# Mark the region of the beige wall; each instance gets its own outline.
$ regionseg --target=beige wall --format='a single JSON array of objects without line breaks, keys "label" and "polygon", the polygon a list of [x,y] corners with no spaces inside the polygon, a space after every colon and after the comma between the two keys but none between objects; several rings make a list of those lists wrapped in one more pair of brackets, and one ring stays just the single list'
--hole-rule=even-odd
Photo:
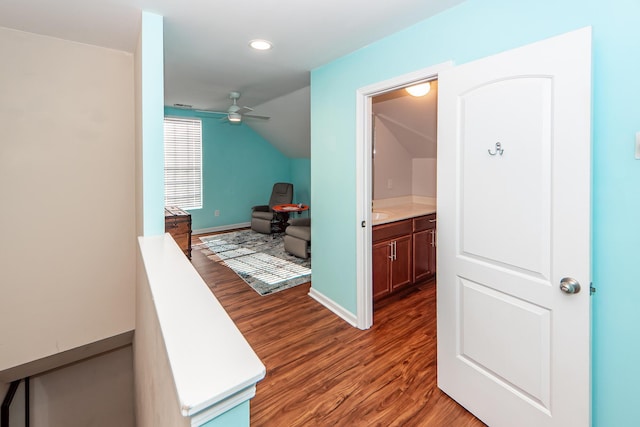
[{"label": "beige wall", "polygon": [[[393,134],[389,130],[382,120],[375,119],[375,148],[373,186],[373,199],[384,199],[411,195],[412,189],[412,160],[410,155]],[[391,180],[391,188],[389,188],[389,180]]]},{"label": "beige wall", "polygon": [[429,197],[436,198],[436,191],[437,159],[433,158],[414,158],[412,161],[412,194],[416,196]]},{"label": "beige wall", "polygon": [[[30,381],[30,426],[35,427],[89,427],[133,427],[135,423],[133,403],[133,382],[132,349],[130,345],[79,362],[32,377]],[[24,426],[24,382],[22,382],[13,401],[10,412],[10,426]]]},{"label": "beige wall", "polygon": [[[396,137],[388,128],[382,120],[375,119],[375,149],[373,191],[373,198],[377,200],[413,195],[428,197],[436,197],[436,158],[413,158]],[[391,179],[392,188],[388,188],[388,179]]]},{"label": "beige wall", "polygon": [[0,84],[0,199],[2,203],[0,227],[0,371],[134,329],[135,242],[134,79],[132,54],[0,28],[0,57],[3,63]]}]

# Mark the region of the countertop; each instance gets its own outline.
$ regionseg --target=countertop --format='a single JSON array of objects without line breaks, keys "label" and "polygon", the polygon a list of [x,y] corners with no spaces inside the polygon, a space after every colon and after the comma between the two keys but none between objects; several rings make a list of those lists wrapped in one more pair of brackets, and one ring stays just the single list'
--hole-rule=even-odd
[{"label": "countertop", "polygon": [[[436,204],[430,204],[410,202],[395,204],[382,207],[377,207],[373,209],[372,218],[372,222],[374,226],[402,220],[415,217],[431,214],[436,212]],[[375,219],[375,214],[377,213],[386,214],[386,217]]]}]

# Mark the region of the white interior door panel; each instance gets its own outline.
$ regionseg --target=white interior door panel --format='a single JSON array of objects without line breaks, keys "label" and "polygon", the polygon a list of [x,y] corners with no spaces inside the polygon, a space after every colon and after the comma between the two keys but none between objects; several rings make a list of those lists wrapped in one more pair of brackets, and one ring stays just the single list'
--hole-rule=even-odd
[{"label": "white interior door panel", "polygon": [[[590,425],[590,157],[591,29],[587,28],[446,70],[439,75],[438,196],[438,379],[439,387],[490,426],[549,426]],[[570,277],[582,285],[579,293],[566,293],[559,288],[563,278]]]}]

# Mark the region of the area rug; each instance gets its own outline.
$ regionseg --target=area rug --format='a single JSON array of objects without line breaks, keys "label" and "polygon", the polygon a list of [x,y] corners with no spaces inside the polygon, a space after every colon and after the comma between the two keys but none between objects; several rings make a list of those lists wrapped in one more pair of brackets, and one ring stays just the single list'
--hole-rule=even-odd
[{"label": "area rug", "polygon": [[203,237],[200,237],[202,245],[196,245],[209,259],[226,265],[239,275],[245,282],[261,295],[267,295],[311,281],[311,259],[301,259],[287,253],[284,249],[283,235],[267,235],[247,230],[233,232]]}]

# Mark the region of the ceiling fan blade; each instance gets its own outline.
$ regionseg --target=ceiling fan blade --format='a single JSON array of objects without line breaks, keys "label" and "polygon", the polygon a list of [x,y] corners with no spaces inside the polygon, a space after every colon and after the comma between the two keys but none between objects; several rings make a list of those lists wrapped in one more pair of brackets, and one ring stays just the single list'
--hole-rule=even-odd
[{"label": "ceiling fan blade", "polygon": [[227,116],[226,115],[229,113],[226,111],[219,111],[209,110],[195,109],[197,110],[192,110],[194,111],[202,113],[218,114]]},{"label": "ceiling fan blade", "polygon": [[267,116],[253,115],[246,115],[246,114],[242,116],[245,118],[256,119],[264,120],[268,120],[271,118]]},{"label": "ceiling fan blade", "polygon": [[239,114],[244,114],[253,111],[253,109],[249,107],[245,106],[242,107],[235,111],[236,112]]}]

